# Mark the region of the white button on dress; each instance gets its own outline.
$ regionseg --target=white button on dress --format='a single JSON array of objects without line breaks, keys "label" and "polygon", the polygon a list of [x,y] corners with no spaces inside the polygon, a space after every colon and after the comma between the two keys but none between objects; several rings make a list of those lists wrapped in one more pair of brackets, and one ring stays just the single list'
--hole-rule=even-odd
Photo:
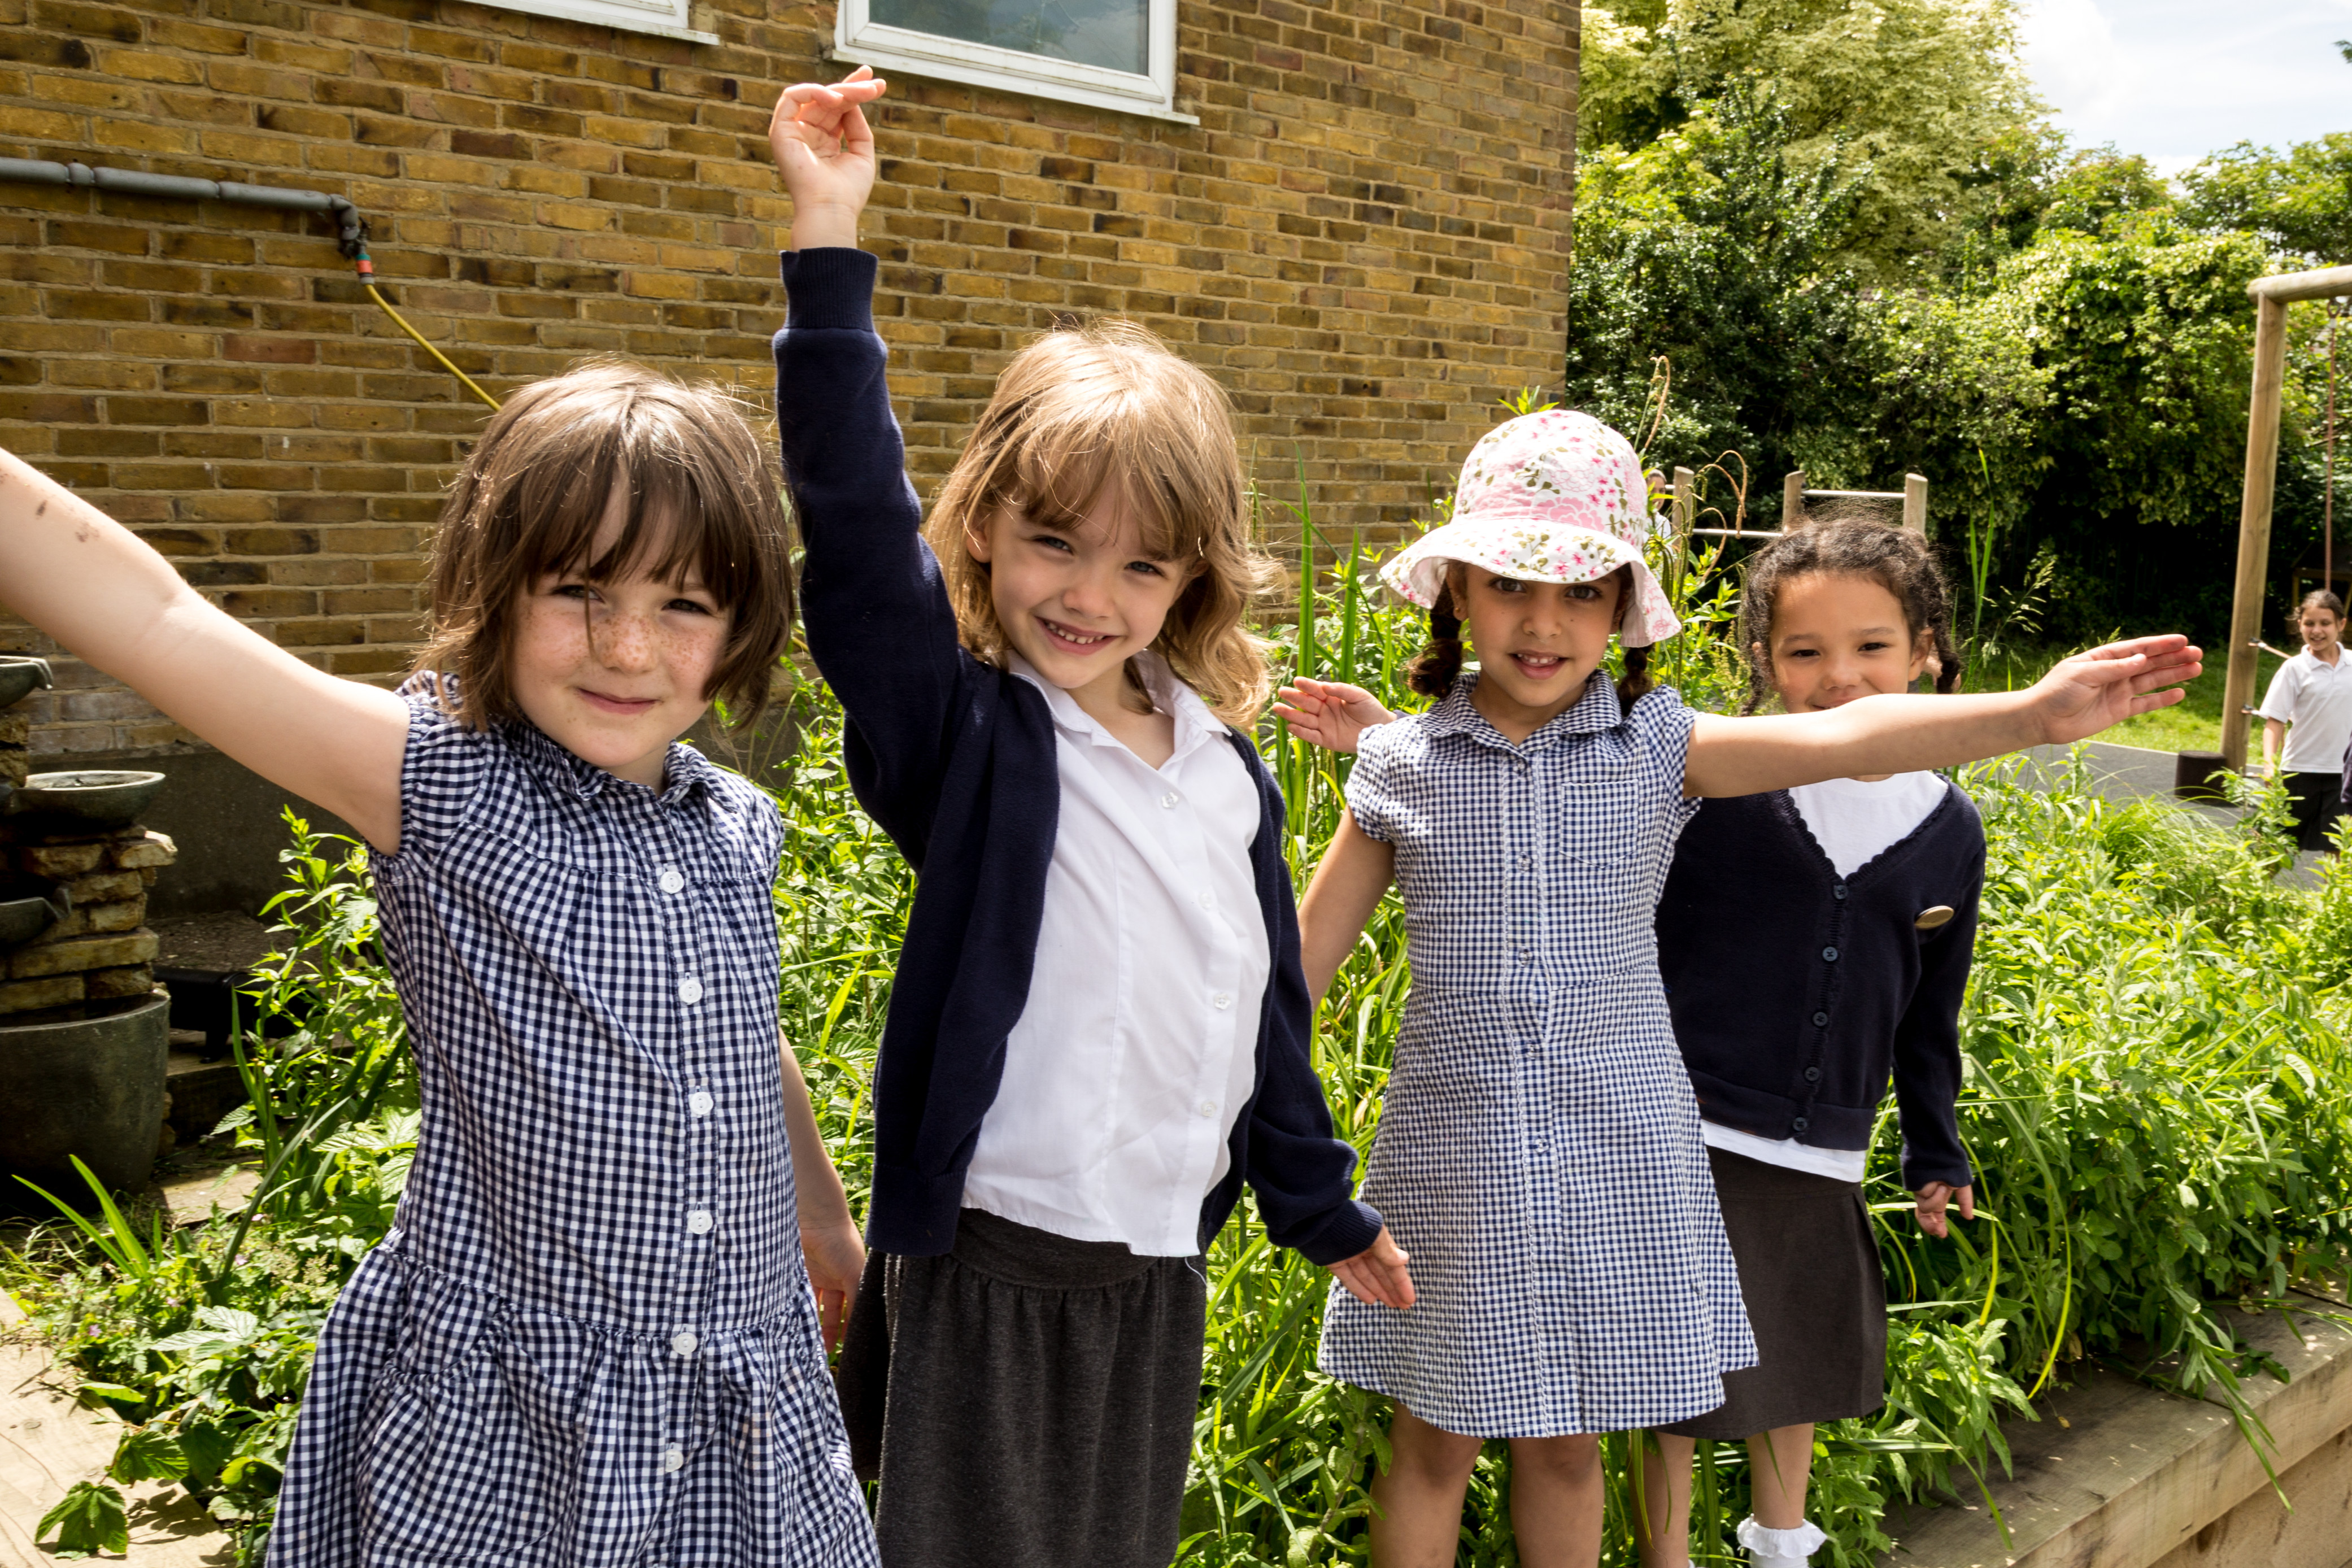
[{"label": "white button on dress", "polygon": [[688,1103],[690,1113],[697,1118],[707,1116],[713,1108],[714,1099],[709,1091],[698,1089],[689,1094]]},{"label": "white button on dress", "polygon": [[698,1347],[700,1342],[697,1334],[689,1331],[681,1331],[673,1336],[670,1342],[674,1352],[681,1356],[691,1355]]},{"label": "white button on dress", "polygon": [[664,1448],[659,1460],[659,1469],[665,1473],[672,1473],[683,1468],[685,1460],[682,1449],[675,1446]]},{"label": "white button on dress", "polygon": [[689,977],[681,982],[677,988],[677,994],[681,1003],[690,1005],[699,1003],[704,994],[704,989],[699,980]]},{"label": "white button on dress", "polygon": [[698,1209],[690,1212],[687,1220],[687,1227],[689,1233],[698,1236],[707,1234],[713,1228],[714,1221],[712,1215],[707,1210]]},{"label": "white button on dress", "polygon": [[673,868],[665,868],[659,874],[656,884],[664,894],[676,894],[682,890],[685,885],[685,879],[682,874]]}]

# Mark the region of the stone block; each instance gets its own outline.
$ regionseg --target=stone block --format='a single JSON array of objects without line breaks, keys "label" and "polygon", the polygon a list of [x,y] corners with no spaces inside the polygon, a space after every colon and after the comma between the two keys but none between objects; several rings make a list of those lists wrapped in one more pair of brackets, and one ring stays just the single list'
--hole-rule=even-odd
[{"label": "stone block", "polygon": [[118,843],[111,850],[110,857],[113,866],[124,869],[145,869],[172,865],[176,858],[176,847],[171,838],[160,833],[145,831],[139,839]]},{"label": "stone block", "polygon": [[143,928],[124,933],[96,933],[26,946],[10,955],[8,975],[14,981],[152,963],[158,949],[153,931]]},{"label": "stone block", "polygon": [[152,965],[139,964],[89,972],[83,977],[87,998],[94,1000],[146,994],[154,989]]},{"label": "stone block", "polygon": [[0,711],[0,745],[22,747],[28,745],[30,723],[30,710],[26,706],[19,704]]},{"label": "stone block", "polygon": [[11,982],[0,982],[0,1016],[66,1005],[82,1001],[85,995],[83,976],[78,973]]},{"label": "stone block", "polygon": [[58,845],[39,843],[17,845],[12,857],[18,869],[30,874],[51,879],[71,879],[100,869],[108,857],[107,846],[96,842]]},{"label": "stone block", "polygon": [[85,921],[82,929],[89,931],[112,933],[135,931],[144,924],[147,900],[142,897],[93,906],[73,912]]},{"label": "stone block", "polygon": [[100,870],[64,879],[62,884],[77,906],[90,905],[142,896],[146,885],[140,872]]},{"label": "stone block", "polygon": [[21,750],[0,748],[0,782],[14,787],[22,787],[30,772],[28,753]]}]

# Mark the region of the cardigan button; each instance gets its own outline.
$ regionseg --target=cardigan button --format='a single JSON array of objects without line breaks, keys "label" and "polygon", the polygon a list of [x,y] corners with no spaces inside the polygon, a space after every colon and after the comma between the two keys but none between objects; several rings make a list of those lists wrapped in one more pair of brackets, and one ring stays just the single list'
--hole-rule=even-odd
[{"label": "cardigan button", "polygon": [[1801,1134],[1809,1129],[1809,1120],[1803,1117],[1794,1118],[1790,1125],[1792,1131]]},{"label": "cardigan button", "polygon": [[1821,1068],[1817,1067],[1808,1067],[1801,1075],[1808,1083],[1818,1082],[1822,1076]]},{"label": "cardigan button", "polygon": [[1840,957],[1839,949],[1834,946],[1826,946],[1822,951],[1822,957],[1825,963],[1836,963]]},{"label": "cardigan button", "polygon": [[1824,1011],[1817,1011],[1812,1016],[1811,1023],[1817,1027],[1826,1027],[1830,1021],[1829,1015]]},{"label": "cardigan button", "polygon": [[1833,898],[1842,900],[1848,897],[1848,890],[1844,883],[1839,883],[1833,889]]}]

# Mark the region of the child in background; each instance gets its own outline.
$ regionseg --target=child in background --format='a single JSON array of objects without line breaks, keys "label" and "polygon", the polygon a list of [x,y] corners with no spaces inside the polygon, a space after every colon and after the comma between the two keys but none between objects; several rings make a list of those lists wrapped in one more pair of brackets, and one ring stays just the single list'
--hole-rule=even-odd
[{"label": "child in background", "polygon": [[1408,1305],[1411,1282],[1375,1212],[1350,1200],[1354,1152],[1334,1135],[1311,1061],[1278,793],[1246,734],[1268,686],[1262,649],[1244,618],[1269,568],[1248,543],[1248,507],[1227,403],[1215,384],[1139,329],[1114,323],[1047,334],[1012,360],[938,500],[925,542],[870,317],[876,258],[853,247],[874,172],[874,140],[859,108],[882,89],[861,72],[837,88],[790,89],[772,132],[793,206],[787,323],[776,339],[780,432],[804,540],[807,642],[846,711],[845,759],[855,790],[920,874],[877,1062],[869,1262],[840,1375],[861,1463],[878,1463],[877,1535],[891,1568],[1159,1568],[1172,1559],[1200,1393],[1206,1293],[1202,1255],[1249,1182],[1272,1238],[1330,1267],[1367,1300]]},{"label": "child in background", "polygon": [[[1974,697],[1876,696],[1831,711],[1735,720],[1695,713],[1647,679],[1647,647],[1679,626],[1643,556],[1650,522],[1645,480],[1629,443],[1586,416],[1551,411],[1509,421],[1483,438],[1465,463],[1452,521],[1396,555],[1381,574],[1391,591],[1431,608],[1432,639],[1412,678],[1438,705],[1394,722],[1359,691],[1303,685],[1279,711],[1309,741],[1361,752],[1347,785],[1349,809],[1302,905],[1302,954],[1311,994],[1320,997],[1392,879],[1402,893],[1414,981],[1365,1186],[1414,1259],[1415,1305],[1375,1315],[1337,1292],[1327,1309],[1321,1363],[1330,1374],[1393,1397],[1392,1464],[1374,1483],[1373,1561],[1382,1568],[1436,1568],[1454,1561],[1463,1494],[1484,1437],[1513,1441],[1512,1512],[1521,1562],[1538,1568],[1597,1563],[1602,1514],[1597,1433],[1686,1421],[1724,1403],[1724,1375],[1757,1357],[1660,975],[1652,918],[1678,836],[1703,797],[1744,795],[1856,773],[1908,772],[2085,734],[2180,698],[2156,689],[2195,675],[2199,655],[2176,636],[2116,645],[2064,661],[2028,692]],[[1614,689],[1597,674],[1613,631],[1625,647],[1625,679]],[[1480,668],[1460,674],[1465,625]]]},{"label": "child in background", "polygon": [[[1901,1172],[1924,1232],[1946,1236],[1948,1205],[1972,1216],[1972,1173],[1956,1124],[1961,1070],[1958,1037],[1984,877],[1984,829],[1969,797],[1935,773],[1828,781],[1708,804],[1683,834],[1657,909],[1659,963],[1678,1044],[1696,1096],[1717,1193],[1759,1348],[1757,1365],[1726,1374],[1724,1405],[1656,1432],[1656,1453],[1644,1456],[1643,1561],[1651,1568],[1684,1568],[1694,1442],[1748,1441],[1754,1511],[1736,1531],[1753,1568],[1801,1565],[1825,1539],[1804,1517],[1815,1424],[1874,1413],[1884,1404],[1886,1318],[1882,1269],[1862,1188],[1868,1146],[1891,1076],[1902,1136]],[[1788,532],[1747,563],[1739,633],[1750,668],[1749,713],[1769,694],[1790,714],[1834,710],[1868,695],[1903,693],[1931,671],[1939,693],[1956,690],[1960,672],[1946,587],[1925,540],[1915,531],[1866,521],[1825,522]]]},{"label": "child in background", "polygon": [[788,531],[759,442],[727,395],[611,363],[523,388],[488,423],[448,497],[434,548],[430,644],[399,695],[322,674],[213,607],[137,538],[14,458],[0,455],[0,578],[10,607],[250,769],[352,822],[370,843],[383,937],[416,1062],[424,1120],[394,1232],[361,1265],[320,1331],[268,1550],[273,1568],[443,1562],[867,1568],[877,1554],[830,1384],[815,1283],[835,1330],[863,1253],[796,1065],[776,1032],[778,952],[772,894],[782,826],[763,795],[674,742],[719,697],[756,712],[790,626]]},{"label": "child in background", "polygon": [[2315,590],[2305,595],[2298,609],[2298,626],[2305,647],[2278,668],[2262,704],[2263,767],[2266,776],[2286,772],[2299,851],[2331,851],[2330,834],[2346,809],[2342,782],[2352,743],[2352,664],[2343,658],[2344,606],[2332,591]]}]

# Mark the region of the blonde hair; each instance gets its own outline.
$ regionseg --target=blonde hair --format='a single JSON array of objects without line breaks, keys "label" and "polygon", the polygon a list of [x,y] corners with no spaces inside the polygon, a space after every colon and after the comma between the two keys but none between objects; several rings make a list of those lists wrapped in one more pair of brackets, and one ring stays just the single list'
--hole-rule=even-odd
[{"label": "blonde hair", "polygon": [[[788,525],[766,452],[730,393],[714,384],[687,384],[626,361],[596,360],[515,393],[490,420],[451,487],[431,550],[428,639],[415,667],[456,677],[455,712],[469,728],[520,719],[508,675],[519,598],[539,578],[577,571],[592,581],[611,581],[640,572],[673,581],[690,564],[731,618],[729,637],[705,694],[729,702],[739,727],[752,721],[768,700],[772,672],[786,646],[793,611]],[[595,555],[597,535],[616,484],[628,487],[627,520],[610,548]]]},{"label": "blonde hair", "polygon": [[1152,647],[1223,721],[1245,729],[1255,721],[1270,690],[1264,643],[1246,629],[1246,615],[1276,570],[1249,540],[1249,508],[1228,400],[1215,383],[1138,324],[1108,321],[1054,330],[1022,350],[1005,368],[967,445],[939,494],[925,531],[940,565],[963,645],[976,657],[1003,668],[1008,653],[1007,637],[993,607],[989,565],[972,558],[968,541],[1006,508],[1046,527],[1073,530],[1102,496],[1119,490],[1138,519],[1147,551],[1189,573]]}]

